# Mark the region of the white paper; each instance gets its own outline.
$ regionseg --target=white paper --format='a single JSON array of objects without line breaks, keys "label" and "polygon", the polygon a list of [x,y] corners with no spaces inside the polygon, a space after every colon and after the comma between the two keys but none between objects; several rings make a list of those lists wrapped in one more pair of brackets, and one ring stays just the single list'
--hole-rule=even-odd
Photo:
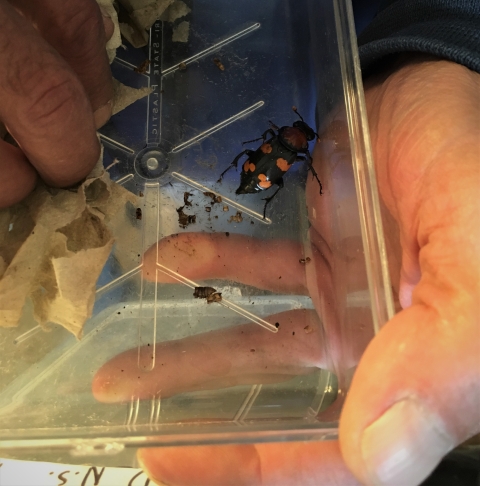
[{"label": "white paper", "polygon": [[95,467],[39,462],[20,461],[0,458],[0,486],[150,486],[154,486],[141,469],[129,468]]}]

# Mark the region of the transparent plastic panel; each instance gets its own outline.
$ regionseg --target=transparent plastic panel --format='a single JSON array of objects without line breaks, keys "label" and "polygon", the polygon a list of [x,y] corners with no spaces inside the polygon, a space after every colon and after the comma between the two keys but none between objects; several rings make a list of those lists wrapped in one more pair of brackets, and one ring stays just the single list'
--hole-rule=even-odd
[{"label": "transparent plastic panel", "polygon": [[[353,74],[355,50],[345,4],[304,0],[222,2],[211,0],[191,0],[189,42],[172,42],[172,24],[156,21],[150,32],[150,45],[143,49],[121,48],[111,70],[126,85],[153,88],[153,93],[118,114],[100,131],[111,178],[138,195],[138,206],[132,208],[100,278],[94,312],[80,341],[56,325],[46,334],[34,322],[28,308],[18,329],[0,329],[0,438],[2,447],[16,448],[54,447],[71,449],[75,455],[120,452],[124,446],[333,437],[336,432],[336,423],[356,363],[375,331],[388,317],[389,286],[375,206],[377,196],[368,159],[368,132],[363,131],[362,94]],[[283,176],[284,186],[265,208],[265,199],[275,192],[276,187],[254,194],[236,194],[246,156],[219,181],[219,177],[244,149],[258,150],[263,132],[274,126],[291,126],[300,119],[291,106],[296,106],[304,121],[321,136],[310,143],[314,166],[324,191],[309,171],[308,162],[297,161]],[[196,287],[212,287],[222,298],[212,302],[193,296]],[[148,58],[152,62],[144,75],[132,70]]]}]

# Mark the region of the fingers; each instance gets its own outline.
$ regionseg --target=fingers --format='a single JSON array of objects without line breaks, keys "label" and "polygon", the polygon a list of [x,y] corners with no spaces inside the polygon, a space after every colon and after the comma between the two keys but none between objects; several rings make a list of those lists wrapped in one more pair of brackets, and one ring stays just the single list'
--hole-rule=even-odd
[{"label": "fingers", "polygon": [[418,261],[418,249],[411,251],[405,249],[402,253],[402,263],[400,275],[399,292],[399,300],[401,305],[404,309],[408,307],[412,304],[412,294],[421,277],[421,273]]},{"label": "fingers", "polygon": [[[89,173],[98,159],[100,151],[90,104],[83,86],[75,74],[52,47],[48,45],[28,22],[4,0],[0,0],[0,64],[9,68],[0,70],[0,118],[5,124],[30,162],[41,176],[48,184],[56,186],[68,186],[77,182]],[[23,191],[23,184],[19,181],[14,185],[18,190]],[[0,184],[0,195],[6,191],[3,180]],[[12,164],[16,161],[6,158],[2,164]]]},{"label": "fingers", "polygon": [[[212,234],[200,233],[182,233],[164,238],[160,242],[149,249],[145,254],[143,274],[148,280],[155,280],[157,252],[159,263],[192,280],[213,279],[228,279],[277,292],[296,294],[306,294],[305,264],[300,262],[304,255],[303,250],[299,243],[289,240],[261,240],[234,233],[225,234],[221,233]],[[321,272],[326,273],[324,258],[315,256],[311,260],[321,267]],[[160,282],[174,282],[176,281],[159,272]]]},{"label": "fingers", "polygon": [[[373,340],[361,360],[353,381],[340,422],[340,435],[342,450],[347,464],[362,482],[382,485],[419,484],[450,449],[480,431],[480,367],[478,258],[466,248],[459,252],[454,252],[452,242],[442,244],[438,234],[432,234],[430,243],[421,249],[422,278],[413,293],[412,306],[395,316]],[[448,235],[446,228],[440,228],[442,235]]]},{"label": "fingers", "polygon": [[[296,376],[308,374],[327,364],[322,340],[319,321],[314,311],[304,310],[296,310],[270,316],[267,320],[273,324],[278,323],[278,334],[271,333],[255,324],[248,324],[192,336],[184,339],[156,344],[155,353],[154,369],[146,374],[138,368],[138,349],[133,349],[119,355],[102,366],[94,378],[92,387],[95,398],[100,401],[109,403],[130,400],[132,396],[142,399],[150,399],[156,396],[167,397],[183,392],[204,389],[216,389],[247,384],[274,383],[288,380]],[[153,349],[145,346],[142,351]]]},{"label": "fingers", "polygon": [[12,5],[34,24],[42,36],[60,55],[69,65],[83,84],[93,109],[97,128],[103,125],[111,116],[113,93],[112,77],[105,47],[107,40],[107,28],[111,36],[113,23],[103,16],[95,0],[47,0],[33,2],[29,0],[9,0]]},{"label": "fingers", "polygon": [[419,484],[449,450],[480,430],[480,313],[479,309],[480,237],[478,194],[479,167],[478,130],[480,115],[478,102],[479,75],[451,62],[431,61],[409,64],[392,75],[381,87],[380,97],[376,99],[377,113],[375,124],[370,117],[379,175],[379,186],[390,209],[400,223],[403,250],[402,283],[404,287],[410,286],[411,306],[399,313],[382,329],[369,346],[358,367],[343,412],[340,424],[341,448],[347,464],[362,483],[383,485]]},{"label": "fingers", "polygon": [[[469,329],[455,330],[433,310],[421,305],[415,305],[396,316],[377,336],[362,359],[354,379],[341,419],[340,434],[342,449],[346,462],[359,479],[367,484],[391,485],[406,484],[416,485],[426,478],[445,454],[455,446],[480,430],[480,367],[478,329],[471,325]],[[462,327],[465,322],[462,316]]]},{"label": "fingers", "polygon": [[[329,441],[325,442],[309,442],[216,446],[169,447],[158,449],[141,449],[138,454],[138,459],[146,473],[156,484],[167,484],[171,486],[185,486],[189,485],[202,486],[238,486],[242,485],[255,486],[299,486],[321,485],[336,486],[356,486],[360,484],[347,469],[342,459],[337,442]],[[188,457],[188,468],[185,464],[185,457]]]},{"label": "fingers", "polygon": [[[166,283],[177,283],[173,278],[157,270],[156,261],[161,265],[191,280],[220,279],[231,280],[275,292],[286,294],[306,294],[310,296],[328,334],[331,362],[326,366],[338,373],[336,366],[349,367],[357,364],[359,353],[364,349],[365,339],[371,339],[370,329],[365,326],[352,324],[370,318],[357,308],[349,308],[344,315],[357,338],[346,346],[342,340],[331,269],[330,265],[331,253],[323,238],[311,228],[310,235],[309,261],[305,259],[305,250],[301,244],[291,240],[261,240],[233,233],[228,234],[184,233],[166,237],[150,248],[144,255],[143,274],[146,279]],[[345,272],[349,271],[355,275],[355,269],[361,255],[358,251],[358,243],[353,239],[347,239],[343,242],[341,259],[348,257],[349,266],[345,266]],[[358,281],[345,273],[345,280],[350,279],[352,291],[366,286],[363,281]]]},{"label": "fingers", "polygon": [[2,180],[0,184],[0,209],[10,206],[22,200],[34,189],[37,178],[37,173],[20,150],[10,144],[0,140],[0,172]]}]

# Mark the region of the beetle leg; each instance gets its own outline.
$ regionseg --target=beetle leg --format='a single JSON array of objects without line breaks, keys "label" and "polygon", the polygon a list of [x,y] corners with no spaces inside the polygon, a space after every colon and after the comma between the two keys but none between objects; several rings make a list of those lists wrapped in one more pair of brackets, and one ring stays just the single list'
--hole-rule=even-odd
[{"label": "beetle leg", "polygon": [[270,128],[263,133],[262,137],[265,142],[266,138],[267,134],[269,134],[273,137],[276,137],[277,135],[274,130],[278,130],[279,128],[270,121],[268,122],[270,123],[272,128]]},{"label": "beetle leg", "polygon": [[278,187],[278,188],[273,195],[267,198],[263,198],[262,200],[266,201],[264,206],[263,217],[264,221],[266,218],[266,210],[267,206],[270,202],[284,186],[284,183],[282,178],[280,178],[277,183]]},{"label": "beetle leg", "polygon": [[221,182],[222,179],[225,173],[229,171],[233,167],[237,169],[239,159],[244,155],[246,154],[250,157],[254,152],[254,151],[247,149],[246,149],[236,156],[234,160],[232,162],[227,168],[227,169],[222,172],[218,180],[217,179],[217,183]]},{"label": "beetle leg", "polygon": [[318,175],[313,167],[311,155],[309,151],[306,151],[308,158],[302,158],[302,159],[307,161],[308,167],[312,174],[312,178],[317,180],[318,183],[320,188],[320,195],[322,195],[323,194],[321,181],[319,180]]},{"label": "beetle leg", "polygon": [[278,131],[279,129],[279,127],[270,120],[269,121],[269,122],[272,128],[273,129]]},{"label": "beetle leg", "polygon": [[254,142],[261,140],[266,141],[267,137],[268,133],[269,134],[273,137],[277,136],[276,135],[274,131],[270,128],[263,133],[262,136],[256,139],[251,140],[243,142],[242,141],[242,145],[249,143]]}]

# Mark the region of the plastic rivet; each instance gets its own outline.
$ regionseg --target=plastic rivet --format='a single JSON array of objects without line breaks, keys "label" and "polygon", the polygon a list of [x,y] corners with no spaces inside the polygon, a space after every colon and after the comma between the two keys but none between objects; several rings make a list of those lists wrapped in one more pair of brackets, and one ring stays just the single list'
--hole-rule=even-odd
[{"label": "plastic rivet", "polygon": [[152,157],[146,161],[147,168],[151,170],[155,170],[158,168],[159,164],[158,160],[156,158]]}]

